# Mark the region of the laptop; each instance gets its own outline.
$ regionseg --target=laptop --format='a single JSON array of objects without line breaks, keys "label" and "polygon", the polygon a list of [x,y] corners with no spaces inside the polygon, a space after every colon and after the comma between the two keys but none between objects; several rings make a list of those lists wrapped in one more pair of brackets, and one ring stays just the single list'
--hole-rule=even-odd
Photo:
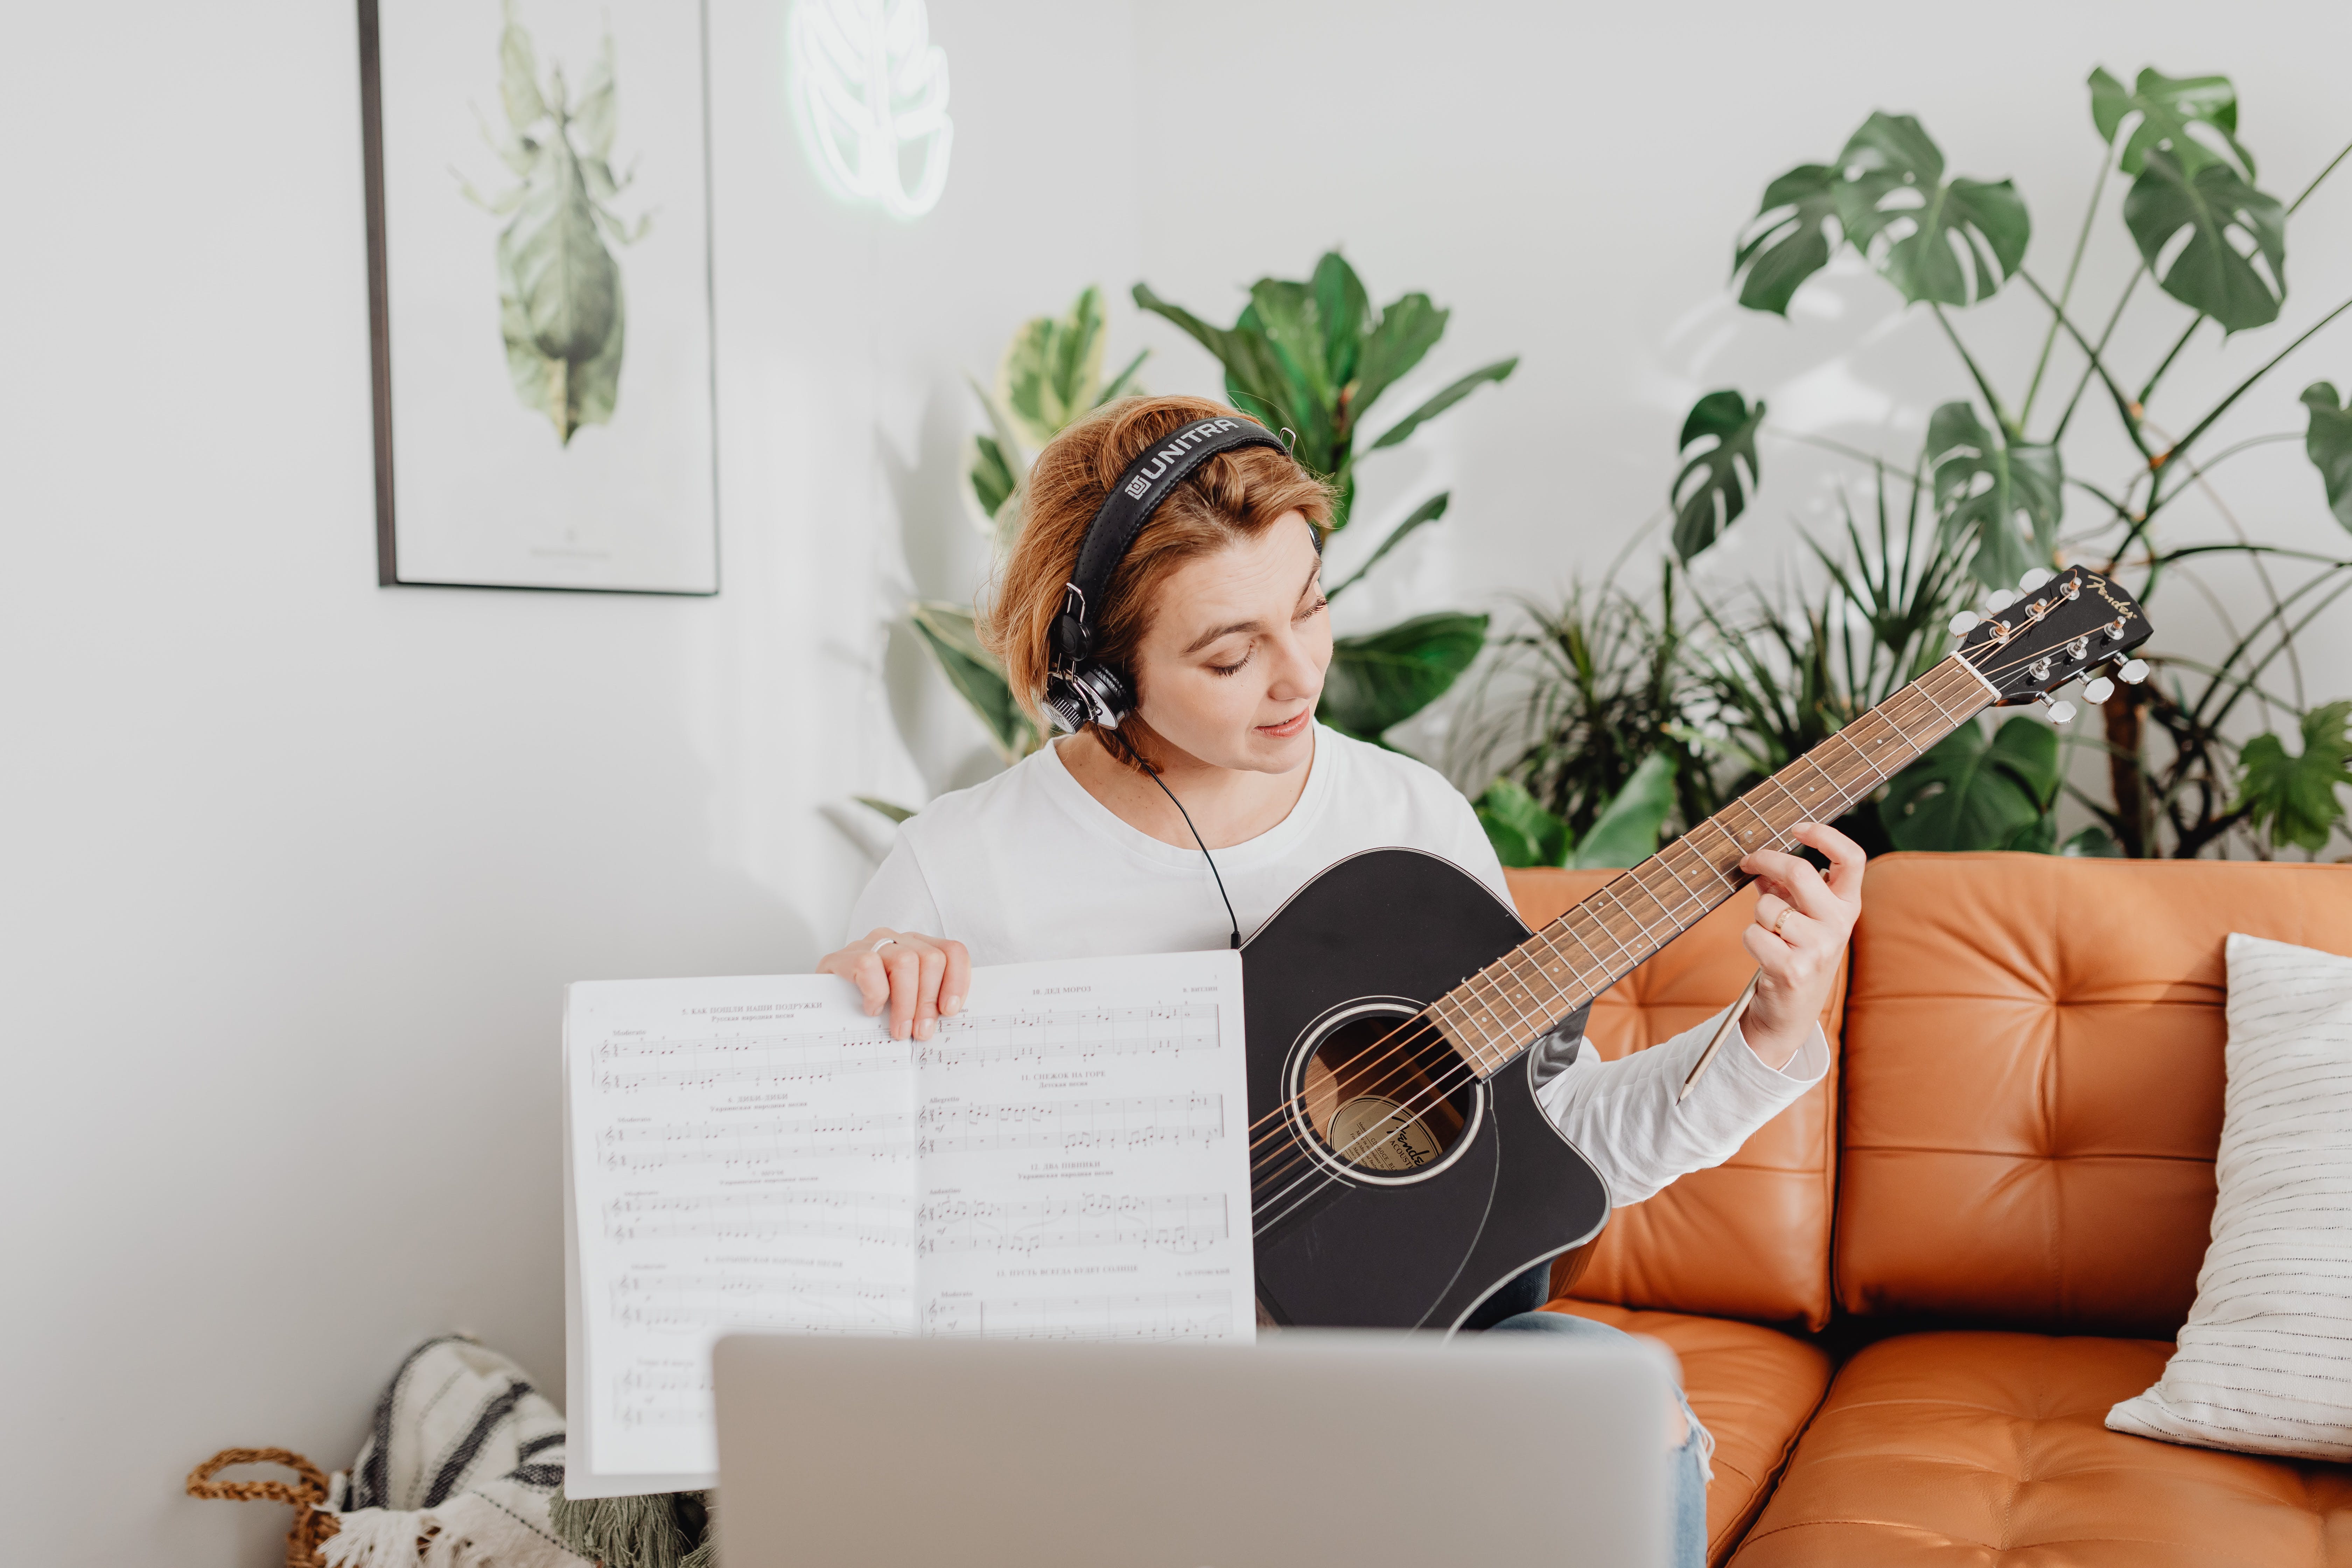
[{"label": "laptop", "polygon": [[719,1342],[713,1357],[719,1456],[719,1561],[732,1568],[1448,1568],[1469,1563],[1648,1568],[1668,1554],[1667,1357],[1641,1343],[1596,1346],[1544,1336],[1465,1337],[1288,1331],[1247,1347],[734,1334]]}]

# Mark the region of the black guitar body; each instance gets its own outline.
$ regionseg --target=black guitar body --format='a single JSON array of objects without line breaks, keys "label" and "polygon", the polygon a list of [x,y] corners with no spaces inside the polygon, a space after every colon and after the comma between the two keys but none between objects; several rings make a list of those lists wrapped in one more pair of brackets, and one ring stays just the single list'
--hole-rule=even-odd
[{"label": "black guitar body", "polygon": [[[1610,1202],[1604,1182],[1541,1111],[1534,1088],[1571,1055],[1584,1022],[1581,1011],[1490,1080],[1455,1093],[1453,1135],[1433,1153],[1437,1134],[1398,1139],[1391,1168],[1370,1171],[1338,1157],[1297,1107],[1308,1062],[1328,1059],[1347,1028],[1376,1039],[1529,936],[1526,927],[1485,885],[1450,862],[1414,850],[1370,850],[1331,867],[1297,892],[1243,948],[1251,1125],[1280,1112],[1279,1126],[1258,1149],[1255,1222],[1258,1303],[1278,1324],[1454,1330],[1492,1293],[1536,1264],[1591,1241],[1605,1223]],[[1386,1058],[1387,1045],[1361,1058]]]}]

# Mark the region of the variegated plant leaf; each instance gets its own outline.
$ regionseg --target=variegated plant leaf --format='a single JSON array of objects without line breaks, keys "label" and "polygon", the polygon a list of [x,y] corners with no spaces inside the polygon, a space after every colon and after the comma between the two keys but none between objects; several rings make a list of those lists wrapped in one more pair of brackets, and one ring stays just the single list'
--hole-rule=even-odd
[{"label": "variegated plant leaf", "polygon": [[1033,318],[1017,329],[998,367],[996,398],[1029,445],[1042,447],[1077,416],[1093,407],[1101,384],[1104,320],[1097,290],[1091,285],[1082,290],[1066,315]]}]

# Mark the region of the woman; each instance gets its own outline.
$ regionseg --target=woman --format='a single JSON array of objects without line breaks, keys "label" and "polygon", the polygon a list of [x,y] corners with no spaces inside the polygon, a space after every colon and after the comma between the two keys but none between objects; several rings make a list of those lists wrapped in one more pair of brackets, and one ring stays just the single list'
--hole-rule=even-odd
[{"label": "woman", "polygon": [[[1278,449],[1252,445],[1210,455],[1146,515],[1091,614],[1091,657],[1130,686],[1135,707],[1114,726],[1090,721],[985,784],[940,798],[907,824],[851,916],[857,937],[818,966],[858,985],[869,1016],[887,1010],[894,1037],[924,1038],[962,1005],[971,964],[1211,948],[1254,930],[1318,871],[1361,849],[1403,845],[1451,859],[1509,900],[1501,867],[1467,801],[1437,773],[1407,757],[1323,729],[1312,720],[1333,646],[1320,581],[1320,536],[1330,517],[1330,491]],[[1763,973],[1748,1014],[1686,1101],[1674,1098],[1715,1023],[1612,1064],[1583,1051],[1544,1089],[1546,1110],[1605,1178],[1615,1204],[1639,1202],[1684,1173],[1720,1163],[1769,1118],[1822,1079],[1829,1056],[1817,1023],[1859,906],[1863,851],[1826,826],[1804,825],[1795,836],[1830,858],[1827,879],[1795,855],[1759,851],[1742,863],[1765,889],[1743,941]],[[982,631],[1015,692],[1035,716],[1053,665],[1055,627],[1087,529],[1129,464],[1199,420],[1234,414],[1204,399],[1124,399],[1069,427],[1042,452],[1026,484],[1021,531]],[[1712,1440],[1676,1396],[1676,1563],[1705,1561],[1704,1480]],[[1605,1336],[1618,1331],[1570,1315],[1540,1312],[1548,1270],[1538,1267],[1481,1311],[1493,1330]]]}]

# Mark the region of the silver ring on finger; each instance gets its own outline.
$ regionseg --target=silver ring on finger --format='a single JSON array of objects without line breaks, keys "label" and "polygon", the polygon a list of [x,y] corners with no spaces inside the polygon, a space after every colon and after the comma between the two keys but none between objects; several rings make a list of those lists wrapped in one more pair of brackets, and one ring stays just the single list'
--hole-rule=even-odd
[{"label": "silver ring on finger", "polygon": [[898,940],[896,936],[886,936],[875,941],[869,949],[869,953],[877,954],[886,947],[898,943]]}]

